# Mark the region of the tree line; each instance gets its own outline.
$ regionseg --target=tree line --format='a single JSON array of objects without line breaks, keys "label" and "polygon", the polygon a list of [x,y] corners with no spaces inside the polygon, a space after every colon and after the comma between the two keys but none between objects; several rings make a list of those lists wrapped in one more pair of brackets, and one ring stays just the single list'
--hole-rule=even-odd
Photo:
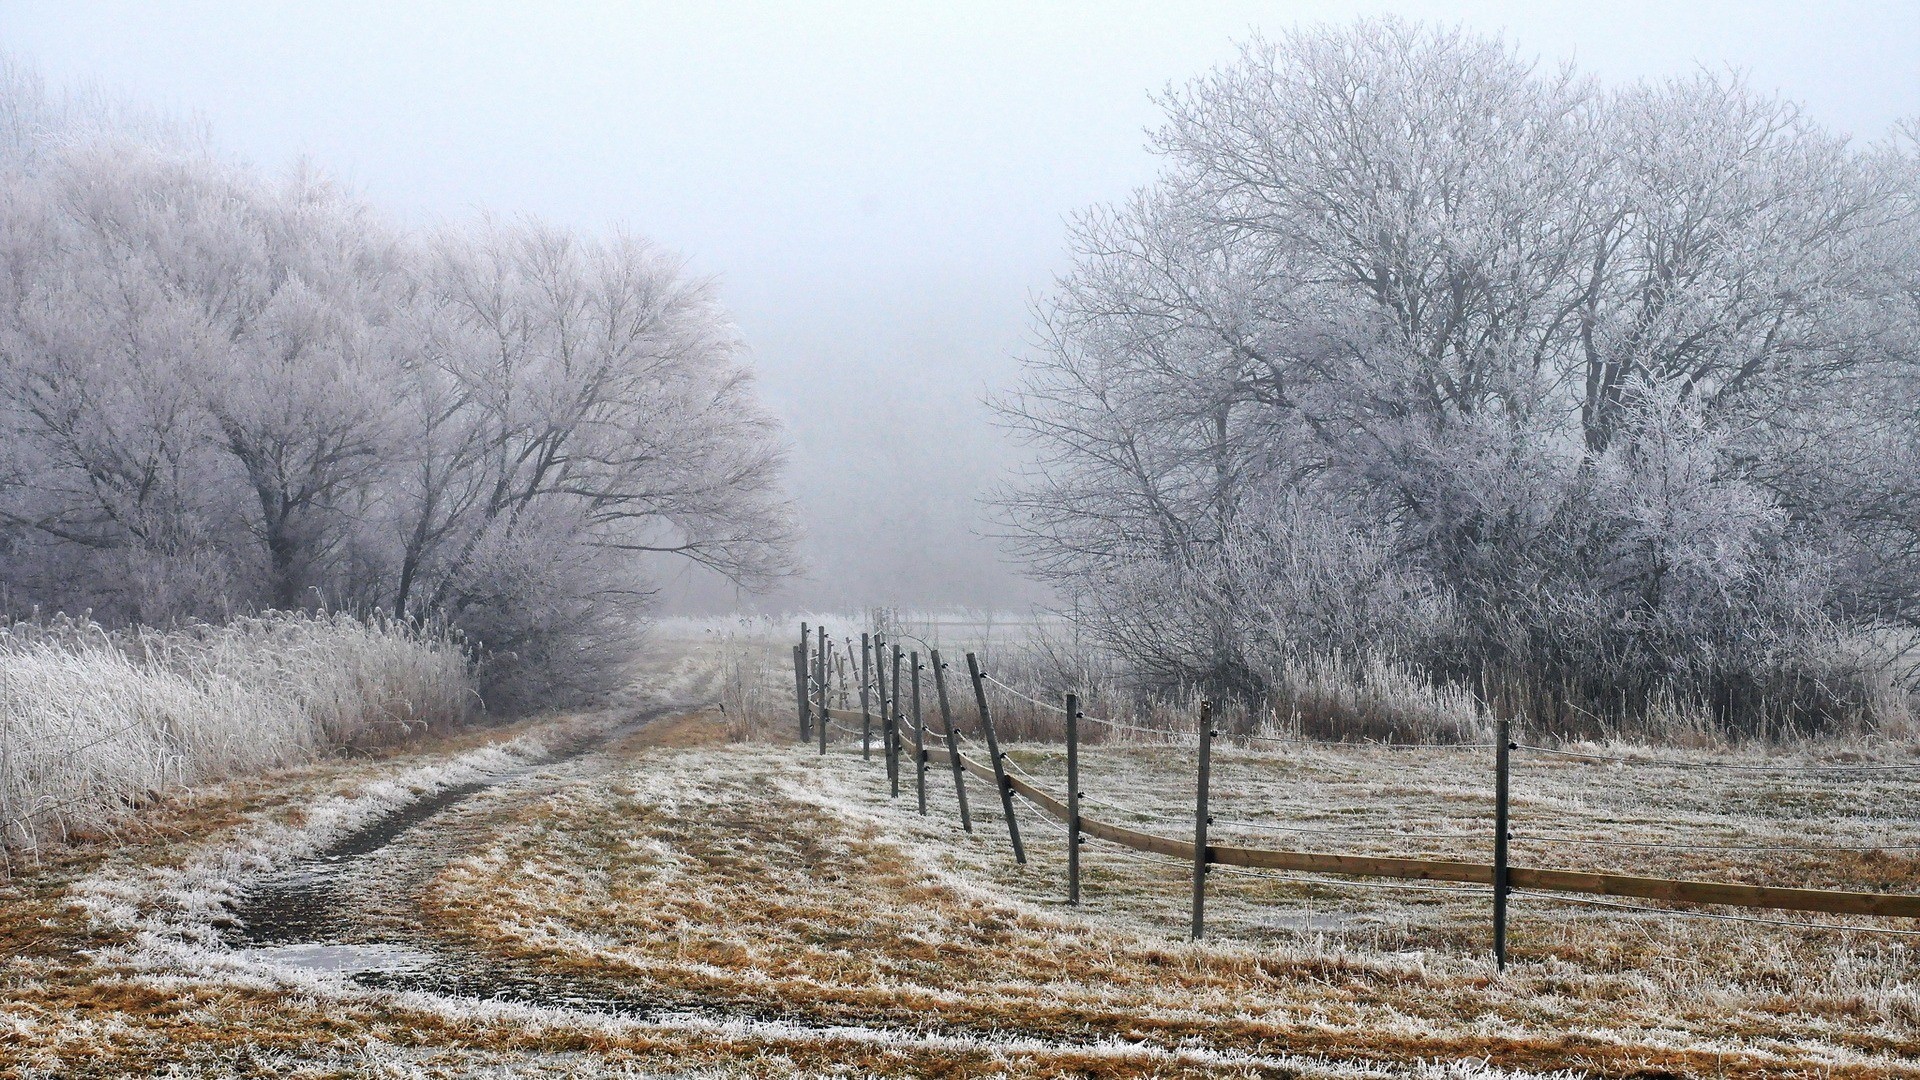
[{"label": "tree line", "polygon": [[788,574],[794,517],[780,485],[783,450],[778,424],[756,399],[739,334],[713,292],[680,258],[626,231],[591,236],[533,221],[490,219],[424,230],[402,230],[311,166],[275,178],[221,157],[199,130],[95,97],[49,90],[33,72],[11,62],[0,70],[0,610],[89,609],[101,622],[155,624],[263,609],[378,610],[404,620],[450,622],[484,657],[496,706],[556,701],[603,689],[630,651],[654,556],[685,557],[751,586]]},{"label": "tree line", "polygon": [[1159,178],[1124,202],[1087,211],[1072,227],[1073,263],[1043,302],[1021,385],[998,401],[1003,419],[1035,449],[1034,465],[998,499],[1016,548],[1144,687],[1195,686],[1285,706],[1289,660],[1381,654],[1433,681],[1469,685],[1488,706],[1580,731],[1663,717],[1743,732],[1807,731],[1904,717],[1920,589],[1920,165],[1911,124],[1881,142],[1853,142],[1732,74],[1708,72],[1611,88],[1468,31],[1380,20],[1249,41],[1233,62],[1163,95]]}]

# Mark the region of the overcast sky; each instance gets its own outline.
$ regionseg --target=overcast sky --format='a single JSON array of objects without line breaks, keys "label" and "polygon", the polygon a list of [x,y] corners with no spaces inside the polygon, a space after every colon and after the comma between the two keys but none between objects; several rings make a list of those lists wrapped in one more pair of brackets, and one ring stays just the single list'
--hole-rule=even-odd
[{"label": "overcast sky", "polygon": [[[91,81],[147,104],[204,117],[221,147],[271,169],[306,155],[406,222],[458,219],[484,208],[598,230],[619,222],[686,253],[700,271],[716,275],[750,342],[764,395],[788,423],[812,576],[769,602],[775,607],[892,603],[1014,608],[1034,599],[985,538],[977,496],[1013,458],[989,426],[979,399],[1011,378],[1035,298],[1062,267],[1063,219],[1080,208],[1121,197],[1155,171],[1143,134],[1157,119],[1152,93],[1228,59],[1248,32],[1389,11],[1496,32],[1550,63],[1568,59],[1610,81],[1736,66],[1760,87],[1803,102],[1825,124],[1870,140],[1920,108],[1920,3],[1742,3],[1680,2],[913,4],[261,3],[103,3],[0,0],[0,44],[60,82]],[[682,580],[673,604],[729,604],[731,591]]]}]

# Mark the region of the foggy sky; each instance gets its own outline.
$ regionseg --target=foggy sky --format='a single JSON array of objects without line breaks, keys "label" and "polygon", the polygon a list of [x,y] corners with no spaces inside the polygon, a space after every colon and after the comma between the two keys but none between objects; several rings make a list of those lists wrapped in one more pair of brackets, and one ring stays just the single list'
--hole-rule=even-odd
[{"label": "foggy sky", "polygon": [[[1551,65],[1567,59],[1611,81],[1685,73],[1698,66],[1743,68],[1756,86],[1805,103],[1816,120],[1868,140],[1920,109],[1920,3],[1573,3],[843,4],[97,3],[0,0],[0,44],[58,82],[91,81],[148,105],[205,118],[222,148],[270,169],[306,156],[406,223],[461,219],[483,208],[595,230],[622,223],[686,254],[699,271],[716,275],[751,347],[763,395],[787,423],[811,576],[747,607],[1022,606],[1037,598],[984,537],[979,495],[1017,456],[990,426],[980,398],[1010,381],[1028,333],[1030,305],[1062,268],[1064,219],[1093,203],[1121,198],[1155,173],[1143,133],[1158,120],[1151,94],[1228,59],[1247,32],[1388,11],[1499,32]],[[732,590],[687,575],[668,593],[670,606],[706,610],[733,605]]]}]

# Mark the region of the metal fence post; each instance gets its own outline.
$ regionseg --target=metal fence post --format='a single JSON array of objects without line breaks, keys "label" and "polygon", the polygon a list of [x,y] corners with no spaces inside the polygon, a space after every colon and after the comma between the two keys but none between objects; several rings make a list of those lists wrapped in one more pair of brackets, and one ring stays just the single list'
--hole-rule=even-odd
[{"label": "metal fence post", "polygon": [[966,656],[975,693],[977,705],[1002,804],[1007,827],[1017,863],[1025,864],[1026,859],[1014,810],[1014,794],[1006,772],[1004,756],[999,749],[997,739],[985,690],[984,673],[979,664],[976,654],[969,652]]},{"label": "metal fence post", "polygon": [[964,773],[958,742],[957,732],[953,720],[944,675],[947,665],[942,663],[938,649],[931,649],[930,656],[938,704],[941,714],[948,746],[949,757],[956,787],[956,795],[963,828],[967,833],[972,831],[970,815],[964,783]]},{"label": "metal fence post", "polygon": [[1080,801],[1078,759],[1078,738],[1079,702],[1076,694],[1067,694],[1065,700],[1068,833],[1068,899],[1070,904],[1078,904],[1080,897],[1080,849],[1082,840],[1080,828]]},{"label": "metal fence post", "polygon": [[1509,888],[1508,843],[1510,838],[1509,825],[1509,774],[1511,742],[1510,719],[1502,718],[1497,723],[1495,834],[1493,877],[1493,942],[1497,969],[1504,971],[1507,958],[1507,915]]},{"label": "metal fence post", "polygon": [[1208,845],[1210,766],[1211,748],[1215,734],[1212,729],[1211,701],[1202,701],[1200,710],[1198,768],[1196,804],[1192,911],[1192,940],[1200,940],[1204,933],[1205,882],[1209,869]]}]

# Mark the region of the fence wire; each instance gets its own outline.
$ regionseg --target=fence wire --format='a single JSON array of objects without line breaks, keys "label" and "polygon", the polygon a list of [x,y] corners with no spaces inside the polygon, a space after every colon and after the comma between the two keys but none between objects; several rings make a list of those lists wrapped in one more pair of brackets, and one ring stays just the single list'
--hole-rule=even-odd
[{"label": "fence wire", "polygon": [[[1819,777],[1920,772],[1920,763],[1850,764],[1757,764],[1609,754],[1516,743],[1513,748],[1584,763]],[[1749,852],[1920,851],[1920,843],[1857,843],[1783,844],[1763,841],[1709,842],[1596,838],[1551,831],[1510,835],[1515,843],[1690,852]],[[1631,903],[1535,889],[1511,889],[1510,895],[1661,917],[1693,918],[1796,929],[1920,937],[1920,931],[1889,927],[1770,918]],[[1206,873],[1289,882],[1329,888],[1405,891],[1485,899],[1492,887],[1358,880],[1342,875],[1317,875],[1206,863]],[[1413,832],[1405,827],[1311,827],[1233,818],[1210,818],[1208,823],[1227,831],[1239,829],[1327,838],[1389,837],[1398,840],[1485,840],[1489,830]],[[953,751],[965,748],[1037,787],[1043,781],[1006,752],[995,755],[956,723],[946,733],[922,725],[919,740],[924,749]],[[1129,824],[1179,831],[1193,827],[1191,819],[1170,818],[1161,811],[1141,812],[1083,792],[1079,794],[1104,810],[1127,816]],[[1112,731],[1133,733],[1169,744],[1202,737],[1201,733],[1149,727],[1081,713],[1077,718]],[[1188,860],[1113,844],[1102,846],[1102,854],[1186,873],[1193,871]],[[1341,745],[1380,750],[1495,750],[1497,743],[1360,743]],[[1064,718],[1067,710],[1020,690],[982,671],[981,680],[1008,696]],[[1014,795],[1050,828],[1073,839],[1071,829],[1034,800],[1015,790]],[[1303,740],[1255,734],[1220,733],[1220,737],[1305,748]],[[829,719],[833,727],[856,736],[863,733]],[[825,690],[809,676],[808,686]],[[863,688],[878,689],[871,680]]]},{"label": "fence wire", "polygon": [[1667,908],[1603,900],[1548,891],[1512,889],[1510,895],[1589,906],[1615,909],[1661,916],[1704,919],[1809,930],[1819,930],[1878,934],[1907,937],[1920,937],[1920,931],[1852,924],[1830,924],[1781,919],[1769,919],[1687,909]]},{"label": "fence wire", "polygon": [[1814,763],[1784,765],[1764,765],[1726,762],[1704,762],[1665,758],[1631,757],[1565,750],[1532,744],[1517,744],[1517,748],[1597,764],[1614,764],[1664,768],[1756,772],[1774,774],[1871,774],[1920,770],[1920,763],[1868,765],[1829,765]]},{"label": "fence wire", "polygon": [[[1198,739],[1198,733],[1131,724],[1083,713],[1079,719],[1111,729],[1148,735],[1168,740]],[[1495,743],[1386,743],[1367,742],[1347,745],[1363,746],[1370,749],[1429,751],[1485,750],[1496,748]],[[1064,717],[1065,709],[1025,693],[983,672],[982,679],[1013,697]],[[1305,743],[1298,739],[1247,732],[1243,733],[1221,731],[1215,737],[1284,746],[1305,747]]]}]

